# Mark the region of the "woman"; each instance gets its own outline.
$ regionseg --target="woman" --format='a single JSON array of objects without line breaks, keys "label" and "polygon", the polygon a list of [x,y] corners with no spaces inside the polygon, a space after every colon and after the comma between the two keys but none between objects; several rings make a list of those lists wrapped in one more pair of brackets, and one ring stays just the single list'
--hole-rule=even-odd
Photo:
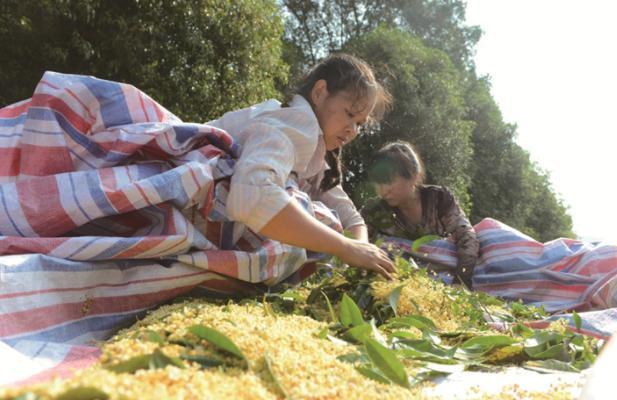
[{"label": "woman", "polygon": [[[365,62],[349,55],[335,55],[324,60],[310,71],[286,106],[273,100],[227,114],[209,124],[184,123],[145,94],[130,85],[85,76],[46,72],[31,99],[0,109],[0,141],[4,150],[0,161],[0,273],[5,284],[0,285],[0,339],[36,338],[47,341],[78,343],[101,338],[146,309],[200,287],[217,294],[234,295],[259,292],[279,283],[296,282],[311,273],[317,256],[309,251],[337,256],[346,263],[389,277],[395,268],[385,252],[369,242],[365,223],[341,187],[337,156],[340,148],[356,137],[360,126],[378,117],[390,99]],[[341,227],[353,233],[351,239],[341,234]]]},{"label": "woman", "polygon": [[[280,242],[317,252],[335,255],[348,264],[376,272],[389,279],[395,267],[383,251],[368,242],[367,229],[363,219],[341,186],[340,149],[356,137],[361,126],[379,118],[389,102],[389,95],[376,80],[370,67],[363,61],[345,53],[328,57],[316,66],[302,79],[290,101],[282,105],[277,100],[270,100],[245,109],[230,112],[208,124],[225,130],[243,148],[235,166],[226,203],[226,211],[230,219],[245,224],[253,231]],[[296,180],[300,190],[337,212],[344,229],[351,233],[350,239],[328,227],[309,215],[285,192],[286,181],[290,175]]]},{"label": "woman", "polygon": [[401,237],[411,240],[417,239],[425,235],[434,234],[445,237],[451,235],[457,247],[457,273],[466,285],[471,286],[471,277],[478,258],[479,243],[473,228],[451,192],[446,187],[423,184],[425,174],[422,162],[414,148],[407,142],[399,141],[385,145],[375,154],[369,168],[369,178],[380,198],[371,202],[361,211],[373,235],[380,234]]}]

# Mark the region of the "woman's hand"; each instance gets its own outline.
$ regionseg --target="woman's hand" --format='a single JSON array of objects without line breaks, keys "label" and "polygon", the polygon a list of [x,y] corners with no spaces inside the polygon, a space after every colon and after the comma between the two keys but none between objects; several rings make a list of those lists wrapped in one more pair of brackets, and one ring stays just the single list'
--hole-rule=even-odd
[{"label": "woman's hand", "polygon": [[348,238],[330,228],[318,221],[301,208],[294,199],[276,215],[261,229],[260,233],[272,239],[295,246],[302,247],[314,251],[330,254],[338,257],[344,262],[352,266],[379,273],[387,279],[392,279],[390,273],[395,272],[395,268],[385,251],[366,241]]},{"label": "woman's hand", "polygon": [[343,247],[334,254],[343,261],[351,266],[378,273],[387,279],[392,280],[391,273],[397,272],[395,267],[385,251],[370,243],[358,240],[346,238]]}]

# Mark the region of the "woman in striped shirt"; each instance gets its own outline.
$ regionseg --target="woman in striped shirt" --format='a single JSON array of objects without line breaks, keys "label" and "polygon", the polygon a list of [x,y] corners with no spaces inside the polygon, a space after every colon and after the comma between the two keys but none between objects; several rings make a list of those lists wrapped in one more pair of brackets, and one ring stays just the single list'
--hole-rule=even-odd
[{"label": "woman in striped shirt", "polygon": [[[365,62],[350,55],[338,54],[327,58],[312,69],[300,83],[294,96],[284,105],[273,99],[244,109],[230,112],[207,124],[224,129],[242,146],[232,177],[226,202],[226,214],[232,220],[243,223],[252,230],[271,239],[316,252],[334,255],[350,265],[378,273],[387,278],[395,270],[393,264],[385,252],[368,242],[367,229],[363,219],[341,186],[339,156],[341,147],[353,140],[362,126],[380,117],[390,101],[389,94],[376,80],[371,69]],[[300,190],[307,193],[312,200],[320,201],[337,213],[344,229],[352,235],[347,237],[323,224],[306,212],[285,190],[287,178],[294,177]]]}]

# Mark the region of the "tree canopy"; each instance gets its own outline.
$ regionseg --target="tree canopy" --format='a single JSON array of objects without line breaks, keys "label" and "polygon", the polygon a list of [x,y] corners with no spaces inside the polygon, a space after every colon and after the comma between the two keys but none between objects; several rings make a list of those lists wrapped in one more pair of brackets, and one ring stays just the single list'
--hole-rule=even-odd
[{"label": "tree canopy", "polygon": [[424,162],[429,180],[448,186],[456,193],[463,204],[468,204],[467,188],[471,180],[469,174],[472,151],[470,140],[473,123],[467,121],[464,100],[464,91],[458,71],[444,52],[424,45],[421,40],[408,33],[395,28],[382,27],[349,42],[345,50],[372,61],[378,76],[389,88],[395,100],[392,109],[378,129],[372,131],[356,140],[344,150],[346,165],[350,173],[347,177],[348,191],[357,192],[358,185],[366,181],[364,167],[372,151],[387,142],[398,140],[410,141],[419,152]]},{"label": "tree canopy", "polygon": [[572,235],[572,221],[563,202],[552,189],[549,176],[530,160],[529,154],[516,143],[516,126],[504,122],[498,106],[490,94],[490,78],[477,76],[472,58],[482,30],[465,22],[465,2],[460,0],[242,0],[231,2],[223,0],[60,0],[5,0],[0,3],[0,104],[4,105],[29,97],[45,70],[84,74],[130,83],[138,87],[185,120],[204,122],[227,111],[279,96],[289,81],[330,52],[343,50],[357,54],[373,65],[394,96],[394,107],[381,123],[344,150],[347,171],[344,183],[360,207],[370,190],[365,183],[365,169],[373,151],[388,141],[402,139],[412,142],[419,149],[427,168],[428,182],[447,185],[454,191],[474,223],[485,217],[494,217],[541,240]]},{"label": "tree canopy", "polygon": [[3,55],[0,64],[0,104],[7,104],[30,96],[45,70],[84,74],[130,83],[140,88],[180,117],[196,121],[206,121],[232,109],[252,104],[277,95],[276,82],[286,82],[287,67],[281,58],[283,25],[279,9],[272,0],[242,0],[231,2],[223,0],[177,0],[171,1],[149,0],[73,0],[55,1],[5,0],[0,6],[0,51]]}]

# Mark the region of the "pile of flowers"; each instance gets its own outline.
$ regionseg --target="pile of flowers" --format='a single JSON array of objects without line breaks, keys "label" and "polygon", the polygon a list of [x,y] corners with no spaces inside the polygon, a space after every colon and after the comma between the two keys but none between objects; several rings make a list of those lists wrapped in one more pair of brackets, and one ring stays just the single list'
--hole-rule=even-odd
[{"label": "pile of flowers", "polygon": [[[594,339],[569,331],[564,324],[557,323],[544,330],[529,329],[524,322],[542,315],[542,310],[515,303],[508,303],[460,288],[443,285],[428,273],[403,259],[397,259],[400,274],[395,281],[387,282],[353,269],[325,268],[302,287],[266,294],[261,298],[225,302],[205,299],[185,299],[160,307],[129,328],[121,331],[101,346],[101,357],[94,366],[77,372],[72,378],[25,387],[0,390],[0,399],[193,399],[202,398],[225,399],[376,399],[429,398],[434,378],[465,370],[492,371],[511,365],[544,371],[554,369],[577,372],[591,366],[601,345]],[[518,387],[504,389],[499,398],[549,398],[547,393],[529,393]],[[550,399],[571,398],[570,386],[566,383],[550,393]]]}]

